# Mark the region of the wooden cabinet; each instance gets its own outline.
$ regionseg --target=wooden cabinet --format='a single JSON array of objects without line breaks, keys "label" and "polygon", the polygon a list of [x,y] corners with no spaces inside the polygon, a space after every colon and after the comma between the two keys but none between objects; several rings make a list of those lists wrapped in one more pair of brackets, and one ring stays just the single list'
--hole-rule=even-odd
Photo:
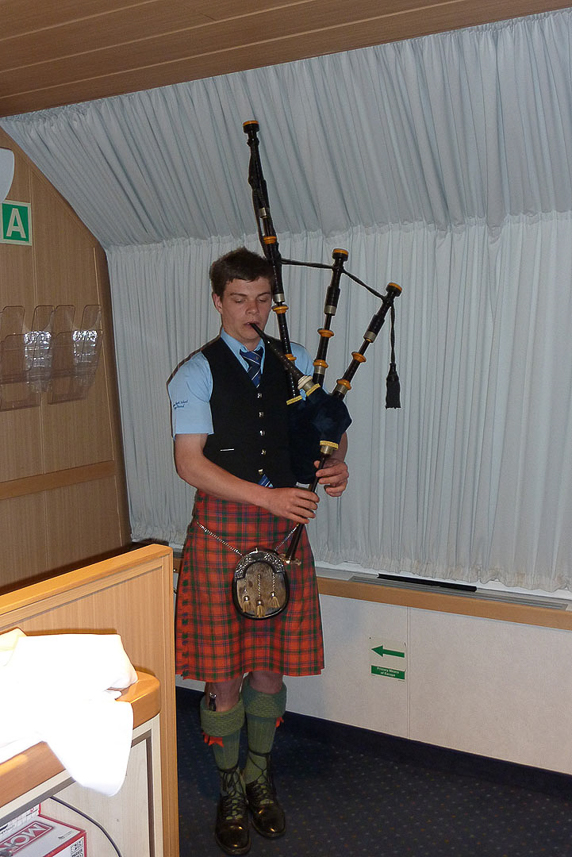
[{"label": "wooden cabinet", "polygon": [[[3,797],[5,816],[18,814],[10,803],[26,795],[23,803],[37,802],[46,789],[63,789],[76,802],[78,790],[82,792],[80,809],[85,805],[96,815],[102,811],[111,830],[126,838],[141,824],[146,830],[147,822],[142,822],[142,811],[149,813],[148,821],[153,828],[152,842],[163,838],[162,852],[155,849],[151,854],[178,857],[178,822],[173,611],[173,572],[172,551],[162,546],[151,545],[0,596],[0,634],[18,627],[26,634],[84,633],[118,633],[128,656],[137,672],[148,674],[140,688],[149,690],[136,699],[137,723],[126,795],[134,788],[135,800],[111,799],[96,795],[86,796],[86,790],[69,783],[69,775],[54,766],[54,756],[41,745],[33,747],[3,771],[5,779],[0,782],[1,793],[14,795],[8,800]],[[150,765],[153,801],[147,799],[145,775]],[[110,806],[115,800],[111,821],[99,804]],[[106,852],[91,851],[104,857]],[[62,817],[58,806],[57,817]]]},{"label": "wooden cabinet", "polygon": [[42,813],[86,830],[88,853],[104,857],[116,853],[99,824],[114,841],[124,857],[163,857],[160,728],[160,684],[155,677],[138,672],[138,680],[120,698],[132,704],[134,719],[133,741],[125,781],[119,793],[109,797],[76,784],[45,743],[37,744],[0,765],[0,792],[4,804],[0,808],[0,825],[33,806],[41,802]]}]

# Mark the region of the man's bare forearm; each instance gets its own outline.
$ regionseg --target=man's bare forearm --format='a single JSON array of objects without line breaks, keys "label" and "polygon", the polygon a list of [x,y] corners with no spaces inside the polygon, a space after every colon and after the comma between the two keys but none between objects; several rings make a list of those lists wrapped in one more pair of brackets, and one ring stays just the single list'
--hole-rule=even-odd
[{"label": "man's bare forearm", "polygon": [[268,488],[235,476],[212,462],[204,456],[203,451],[206,435],[178,435],[175,441],[175,462],[178,475],[189,484],[217,498],[233,502],[251,504],[258,506],[280,517],[285,517],[297,523],[306,523],[315,516],[318,500],[317,495],[300,487],[282,488]]}]

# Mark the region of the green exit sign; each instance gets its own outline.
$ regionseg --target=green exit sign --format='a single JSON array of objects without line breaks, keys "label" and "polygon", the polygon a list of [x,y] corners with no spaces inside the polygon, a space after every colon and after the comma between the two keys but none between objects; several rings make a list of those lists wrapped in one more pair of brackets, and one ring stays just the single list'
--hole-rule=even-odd
[{"label": "green exit sign", "polygon": [[1,205],[1,220],[0,243],[27,245],[32,245],[31,226],[31,204],[6,200]]}]

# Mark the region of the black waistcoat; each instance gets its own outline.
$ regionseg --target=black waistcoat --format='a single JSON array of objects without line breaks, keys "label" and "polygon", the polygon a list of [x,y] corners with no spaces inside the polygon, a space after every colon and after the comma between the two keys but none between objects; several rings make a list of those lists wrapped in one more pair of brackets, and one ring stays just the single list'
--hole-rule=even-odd
[{"label": "black waistcoat", "polygon": [[267,347],[265,351],[264,369],[259,387],[255,387],[247,373],[223,340],[219,338],[203,348],[203,353],[209,363],[213,379],[213,390],[210,401],[214,433],[208,436],[203,452],[207,458],[235,476],[251,482],[258,482],[263,472],[276,488],[296,485],[296,480],[291,470],[287,408],[288,389],[284,367]]}]

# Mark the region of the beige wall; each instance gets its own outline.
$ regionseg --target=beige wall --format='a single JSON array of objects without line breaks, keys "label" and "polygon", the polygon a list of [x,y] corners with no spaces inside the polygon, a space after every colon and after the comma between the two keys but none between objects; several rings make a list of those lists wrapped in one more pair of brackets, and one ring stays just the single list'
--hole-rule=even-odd
[{"label": "beige wall", "polygon": [[2,547],[0,563],[0,588],[43,573],[82,562],[115,550],[129,541],[125,483],[122,456],[107,265],[102,248],[64,200],[8,136],[0,128],[0,147],[12,149],[16,156],[15,177],[7,198],[32,204],[32,247],[0,243],[0,308],[19,305],[25,308],[25,324],[30,326],[35,306],[72,304],[76,307],[75,321],[78,325],[85,305],[98,304],[103,308],[103,350],[93,385],[86,399],[49,405],[44,393],[39,407],[0,412],[0,543]]}]

